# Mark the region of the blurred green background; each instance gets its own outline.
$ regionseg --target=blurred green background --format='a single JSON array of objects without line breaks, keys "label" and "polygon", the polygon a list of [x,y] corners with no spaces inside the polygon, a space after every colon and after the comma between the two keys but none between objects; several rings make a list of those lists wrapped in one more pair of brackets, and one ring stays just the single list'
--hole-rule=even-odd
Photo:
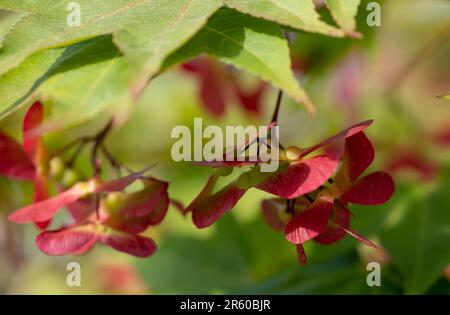
[{"label": "blurred green background", "polygon": [[[0,178],[0,292],[7,294],[73,294],[90,293],[210,294],[401,294],[450,293],[450,103],[436,96],[450,94],[450,2],[442,0],[383,1],[382,27],[367,27],[365,1],[360,9],[358,29],[364,34],[364,40],[335,39],[313,34],[291,34],[293,61],[302,64],[297,75],[317,106],[317,115],[313,119],[302,109],[285,97],[280,114],[281,142],[304,147],[332,134],[356,121],[372,119],[376,122],[366,131],[376,147],[376,159],[371,168],[375,170],[392,170],[397,186],[396,194],[386,205],[378,207],[351,207],[356,216],[352,223],[354,228],[377,242],[382,247],[379,251],[365,248],[349,237],[334,245],[324,246],[310,242],[305,246],[309,260],[306,268],[298,265],[295,250],[282,235],[271,230],[260,216],[260,202],[269,195],[252,189],[230,213],[226,214],[214,227],[197,231],[188,216],[184,218],[175,208],[170,208],[168,216],[160,226],[151,228],[145,233],[156,239],[159,249],[154,256],[144,260],[131,257],[98,245],[87,255],[76,257],[48,257],[38,251],[33,242],[38,231],[32,226],[16,226],[6,221],[7,214],[31,200],[31,186]],[[203,117],[204,124],[231,125],[263,125],[269,121],[277,91],[270,89],[264,96],[261,114],[249,115],[236,104],[228,104],[226,114],[220,118],[209,116],[200,103],[197,78],[174,68],[154,79],[128,121],[107,139],[107,146],[125,163],[135,168],[158,162],[152,174],[170,182],[169,194],[187,205],[201,189],[210,173],[210,169],[171,161],[170,152],[174,140],[170,138],[172,128],[178,125],[193,126],[193,117]],[[89,134],[103,127],[104,117],[99,118],[66,131],[49,134],[44,141],[54,148],[81,134]],[[82,269],[82,287],[66,287],[66,264],[71,261],[79,262]],[[380,287],[368,287],[366,283],[366,263],[377,260],[382,266]],[[2,130],[19,133],[21,113],[2,123]],[[239,78],[245,86],[255,86],[257,79],[246,73],[240,73]],[[396,165],[406,166],[401,171]]]}]

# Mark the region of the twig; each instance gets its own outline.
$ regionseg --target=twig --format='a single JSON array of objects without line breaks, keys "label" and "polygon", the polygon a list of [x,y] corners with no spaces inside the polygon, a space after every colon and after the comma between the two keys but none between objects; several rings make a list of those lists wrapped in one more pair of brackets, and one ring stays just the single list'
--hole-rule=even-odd
[{"label": "twig", "polygon": [[81,141],[76,149],[67,163],[67,166],[70,167],[74,164],[76,159],[79,155],[85,146],[87,142],[83,141]]},{"label": "twig", "polygon": [[307,194],[304,195],[305,197],[310,203],[314,203],[314,199],[310,196]]},{"label": "twig", "polygon": [[95,204],[96,218],[98,222],[100,219],[100,195],[101,194],[97,193],[94,198],[95,198]]},{"label": "twig", "polygon": [[110,120],[103,130],[102,130],[95,136],[94,145],[92,150],[91,161],[94,170],[93,172],[93,176],[96,177],[100,174],[101,171],[100,166],[97,159],[98,155],[98,151],[107,134],[110,130],[112,128],[113,122],[114,121]]},{"label": "twig", "polygon": [[282,90],[280,89],[278,93],[277,99],[276,101],[276,105],[272,116],[271,123],[275,123],[278,124],[278,118],[281,102],[283,94]]},{"label": "twig", "polygon": [[134,170],[133,170],[124,164],[112,155],[110,151],[106,148],[103,144],[101,148],[102,152],[108,160],[112,167],[117,168],[121,168],[125,170],[130,173],[135,173]]},{"label": "twig", "polygon": [[86,144],[89,142],[94,140],[95,138],[91,136],[85,136],[87,137],[82,137],[74,140],[63,146],[51,154],[51,157],[54,157],[62,154],[66,151],[70,149],[74,146],[81,143],[82,144]]},{"label": "twig", "polygon": [[296,200],[295,198],[293,199],[286,199],[286,204],[287,206],[286,211],[291,215],[293,219],[295,215],[295,206]]}]

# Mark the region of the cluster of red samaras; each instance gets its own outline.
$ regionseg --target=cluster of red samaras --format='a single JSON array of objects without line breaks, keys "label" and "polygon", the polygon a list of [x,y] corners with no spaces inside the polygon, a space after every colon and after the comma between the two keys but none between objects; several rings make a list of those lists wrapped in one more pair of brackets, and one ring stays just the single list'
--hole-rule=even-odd
[{"label": "cluster of red samaras", "polygon": [[[311,239],[323,244],[336,242],[348,234],[371,246],[376,246],[350,228],[351,213],[348,209],[348,204],[377,205],[385,203],[394,192],[394,182],[387,173],[377,172],[361,177],[374,158],[374,148],[363,132],[372,122],[366,120],[312,147],[301,149],[296,147],[280,150],[280,166],[276,172],[266,173],[261,172],[260,165],[256,165],[215,193],[216,184],[219,178],[228,176],[235,167],[254,165],[253,159],[231,163],[218,161],[200,163],[215,168],[206,185],[183,213],[191,212],[194,224],[200,229],[209,226],[234,207],[247,190],[256,188],[278,196],[278,198],[264,200],[262,204],[263,215],[275,230],[284,230],[288,241],[296,245],[301,264],[306,263],[306,257],[302,244]],[[41,125],[43,118],[43,106],[37,101],[26,113],[23,124],[23,146],[5,134],[0,134],[0,174],[15,179],[34,181],[35,193],[33,203],[11,214],[9,220],[18,223],[34,223],[43,230],[37,237],[36,243],[39,249],[49,255],[81,254],[91,249],[97,241],[121,251],[138,257],[149,257],[157,249],[153,240],[140,234],[150,226],[159,224],[165,216],[170,202],[167,191],[168,183],[144,175],[144,171],[106,181],[95,178],[84,181],[62,181],[52,165],[55,158],[48,154],[42,141],[35,131]],[[47,230],[52,219],[61,208],[66,208],[71,217],[71,223],[56,230]],[[128,186],[137,181],[141,182],[141,189],[131,193],[123,192]],[[50,197],[47,190],[53,184],[59,192],[56,196]],[[325,152],[314,155],[319,149]]]},{"label": "cluster of red samaras", "polygon": [[[276,230],[285,232],[286,239],[296,246],[300,263],[305,264],[307,258],[302,244],[312,239],[322,244],[330,244],[338,241],[348,234],[370,246],[376,246],[350,227],[351,212],[348,208],[348,204],[371,205],[379,205],[385,203],[392,195],[395,189],[394,183],[389,174],[382,172],[375,172],[365,176],[362,175],[374,159],[374,150],[370,141],[363,132],[373,121],[366,121],[355,125],[332,137],[314,146],[303,149],[292,147],[280,152],[280,168],[275,173],[261,173],[257,167],[241,174],[237,179],[218,191],[213,193],[215,185],[219,177],[231,174],[229,163],[216,161],[201,163],[219,168],[211,176],[203,189],[186,210],[192,212],[193,221],[197,227],[204,228],[214,223],[225,213],[233,208],[247,190],[254,187],[279,197],[265,200],[262,203],[262,213],[268,224]],[[247,161],[232,164],[238,166],[249,165]],[[320,149],[325,153],[314,155]]]},{"label": "cluster of red samaras", "polygon": [[[55,158],[50,159],[42,140],[35,131],[41,125],[43,118],[43,105],[36,101],[26,113],[23,123],[23,145],[19,144],[6,134],[0,133],[0,174],[13,179],[34,181],[34,199],[32,204],[16,211],[9,216],[9,220],[20,224],[32,222],[42,229],[36,240],[37,247],[43,252],[50,255],[80,254],[89,251],[98,241],[120,251],[139,257],[149,257],[156,251],[156,245],[153,240],[140,234],[151,225],[159,224],[165,216],[169,205],[169,200],[167,191],[168,183],[144,176],[144,171],[107,181],[92,179],[85,181],[73,181],[69,183],[58,175],[60,171],[53,169]],[[56,230],[48,230],[51,221],[61,208],[66,208],[71,216],[70,223]],[[139,191],[126,194],[121,192],[128,186],[139,180],[143,186]],[[48,192],[51,184],[60,192],[56,196],[50,197]]]}]

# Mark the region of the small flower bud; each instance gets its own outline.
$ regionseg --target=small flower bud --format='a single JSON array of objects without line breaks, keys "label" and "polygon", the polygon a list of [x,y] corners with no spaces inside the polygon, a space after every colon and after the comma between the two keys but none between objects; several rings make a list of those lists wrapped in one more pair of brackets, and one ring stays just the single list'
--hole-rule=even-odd
[{"label": "small flower bud", "polygon": [[63,185],[66,187],[70,187],[74,185],[79,180],[79,176],[77,172],[74,170],[69,168],[65,170],[61,180]]},{"label": "small flower bud", "polygon": [[107,210],[111,213],[117,212],[117,211],[123,207],[124,203],[125,197],[124,193],[120,192],[110,192],[112,193],[108,193],[107,197],[105,199],[104,203]]},{"label": "small flower bud", "polygon": [[300,158],[301,150],[297,147],[294,146],[287,148],[285,152],[286,158],[287,160],[292,161],[298,160]]},{"label": "small flower bud", "polygon": [[59,157],[55,157],[51,159],[49,163],[50,167],[50,171],[49,173],[51,177],[57,180],[61,179],[61,178],[63,175],[65,168],[65,164],[63,160]]}]

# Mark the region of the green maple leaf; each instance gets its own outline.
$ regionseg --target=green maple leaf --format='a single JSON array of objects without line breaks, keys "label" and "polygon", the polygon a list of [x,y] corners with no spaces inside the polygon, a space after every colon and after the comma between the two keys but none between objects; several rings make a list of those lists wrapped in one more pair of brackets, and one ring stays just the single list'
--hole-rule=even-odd
[{"label": "green maple leaf", "polygon": [[279,26],[273,23],[242,14],[234,10],[222,8],[208,22],[202,30],[185,45],[168,57],[165,63],[165,67],[190,59],[204,52],[219,58],[224,62],[239,68],[250,71],[284,91],[296,101],[305,105],[310,112],[314,112],[314,106],[303,89],[299,85],[291,69],[290,54],[287,41],[284,37]]},{"label": "green maple leaf", "polygon": [[16,23],[21,19],[26,16],[26,13],[15,12],[3,10],[0,10],[0,48],[2,47],[3,41],[5,37],[13,28]]},{"label": "green maple leaf", "polygon": [[[295,100],[305,104],[311,112],[314,108],[306,94],[297,82],[291,71],[288,46],[278,25],[227,9],[223,9],[206,23],[208,19],[222,4],[221,0],[202,1],[198,0],[120,0],[107,2],[95,0],[80,0],[81,26],[69,27],[67,21],[69,0],[26,0],[22,1],[4,0],[0,4],[0,9],[6,9],[0,25],[0,42],[4,47],[0,51],[0,95],[2,117],[31,99],[41,97],[62,108],[56,112],[77,108],[77,113],[94,113],[116,103],[110,99],[107,86],[99,83],[109,82],[115,89],[113,94],[124,104],[131,104],[141,95],[150,78],[161,70],[165,58],[184,44],[169,60],[166,65],[184,61],[204,52],[217,56],[225,62],[254,73],[282,89]],[[227,5],[243,12],[301,30],[337,36],[343,36],[341,31],[321,21],[311,1],[298,2],[291,0],[240,1],[226,0]],[[109,33],[120,52],[107,44],[103,56],[109,56],[93,65],[86,65],[76,57],[86,39],[101,36]],[[86,86],[88,97],[79,99],[73,89],[82,90],[86,82],[90,82],[92,86]],[[68,55],[75,64],[66,71],[59,71],[60,64],[64,64]],[[95,56],[102,55],[102,47],[97,46]],[[108,74],[102,78],[97,78],[99,73]],[[94,82],[89,78],[96,78],[100,81]],[[126,87],[131,93],[126,97]],[[64,81],[68,86],[61,86]],[[68,105],[73,100],[76,104]]]},{"label": "green maple leaf", "polygon": [[[139,55],[134,64],[129,62],[129,56],[124,56],[106,39],[100,38],[66,47],[39,51],[28,57],[17,67],[0,77],[0,110],[3,117],[22,105],[34,99],[41,98],[52,105],[55,122],[65,121],[67,125],[84,120],[110,107],[109,111],[113,113],[119,104],[124,108],[135,101],[133,94],[127,95],[130,82],[136,86],[142,87],[145,80],[138,80],[134,77],[141,59],[149,54],[136,50],[130,49],[131,55]],[[223,9],[212,18],[200,33],[171,56],[166,63],[167,65],[185,61],[204,51],[212,53],[226,62],[251,71],[281,88],[299,102],[304,102],[312,108],[305,92],[301,89],[291,71],[288,45],[277,25],[242,14],[230,9]],[[152,61],[144,72],[150,74],[156,64]],[[246,40],[241,43],[239,37],[245,36]],[[205,33],[209,34],[206,41],[202,38]],[[119,37],[113,37],[115,44]],[[100,74],[107,73],[103,77],[99,78]],[[222,24],[224,17],[228,22]],[[96,58],[96,62],[87,62]],[[106,82],[113,86],[110,89]],[[60,67],[66,68],[63,72]],[[80,95],[89,95],[81,98]]]},{"label": "green maple leaf", "polygon": [[[159,66],[167,55],[184,43],[200,29],[210,15],[216,11],[221,5],[221,0],[120,0],[110,1],[88,0],[79,0],[81,21],[80,26],[70,27],[67,22],[68,13],[67,4],[71,1],[63,0],[3,0],[0,4],[0,8],[13,11],[24,12],[28,14],[10,32],[4,42],[4,47],[0,52],[0,75],[20,64],[26,57],[37,51],[49,48],[68,45],[94,37],[107,34],[113,34],[118,45],[127,56],[134,69],[140,69],[139,80],[145,80],[158,70]],[[38,26],[40,31],[35,31]]]},{"label": "green maple leaf", "polygon": [[182,45],[190,38],[207,22],[207,18],[215,12],[222,4],[222,0],[211,0],[207,1],[195,0],[160,0],[156,1],[152,0],[147,5],[142,7],[138,15],[134,16],[127,25],[113,34],[115,43],[124,54],[131,66],[132,73],[136,75],[132,83],[132,96],[135,98],[141,94],[146,85],[149,78],[159,70],[165,58],[172,52]]},{"label": "green maple leaf", "polygon": [[[166,56],[194,35],[212,13],[220,7],[221,0],[202,1],[198,0],[121,0],[109,2],[99,1],[78,1],[81,9],[81,25],[77,27],[68,27],[66,19],[69,13],[66,9],[69,1],[56,0],[16,1],[5,0],[0,3],[0,8],[17,11],[22,18],[14,28],[10,30],[0,53],[0,90],[5,91],[0,95],[2,117],[31,99],[40,97],[60,105],[62,109],[85,108],[81,113],[96,112],[108,104],[122,102],[124,105],[136,100],[145,87],[149,78],[158,71],[161,64]],[[52,79],[54,71],[63,60],[60,55],[65,50],[61,47],[103,34],[112,34],[115,44],[125,53],[126,61],[119,50],[114,49],[114,62],[104,60],[93,67],[72,67],[73,73],[61,73],[57,76],[58,80]],[[109,90],[105,84],[87,86],[89,97],[78,99],[77,95],[92,77],[97,77],[97,73],[108,73],[103,79],[95,82],[108,82],[117,89],[111,94],[105,92]],[[128,81],[126,87],[131,84],[131,94],[128,98],[123,95],[125,77]],[[112,46],[107,44],[105,48],[97,47],[95,54],[101,56],[103,48],[107,56]],[[111,95],[119,97],[116,102],[111,99]],[[76,115],[68,116],[81,118],[78,111]],[[69,84],[64,87],[57,81]],[[66,98],[61,97],[63,90]],[[79,59],[71,62],[80,63]],[[115,71],[116,66],[122,70]],[[71,100],[76,101],[69,106]],[[78,93],[71,91],[76,88]],[[95,99],[98,103],[92,104]],[[39,32],[35,31],[39,26]]]},{"label": "green maple leaf", "polygon": [[48,117],[45,128],[54,129],[62,128],[85,121],[100,113],[112,114],[118,110],[129,107],[132,102],[128,91],[130,73],[128,64],[120,52],[112,43],[110,36],[104,36],[67,47],[51,49],[38,52],[26,58],[24,62],[4,75],[0,77],[0,104],[1,118],[33,100],[40,99],[44,101],[47,108]]},{"label": "green maple leaf", "polygon": [[300,30],[308,32],[314,32],[326,35],[338,37],[342,37],[345,35],[343,31],[322,21],[318,13],[312,0],[305,0],[301,1],[295,0],[224,0],[224,4],[241,12],[272,21]]},{"label": "green maple leaf", "polygon": [[357,32],[355,32],[356,26],[356,21],[355,19],[361,0],[326,0],[326,3],[333,17],[337,24],[341,27],[344,32],[350,36],[357,37],[362,36]]}]

